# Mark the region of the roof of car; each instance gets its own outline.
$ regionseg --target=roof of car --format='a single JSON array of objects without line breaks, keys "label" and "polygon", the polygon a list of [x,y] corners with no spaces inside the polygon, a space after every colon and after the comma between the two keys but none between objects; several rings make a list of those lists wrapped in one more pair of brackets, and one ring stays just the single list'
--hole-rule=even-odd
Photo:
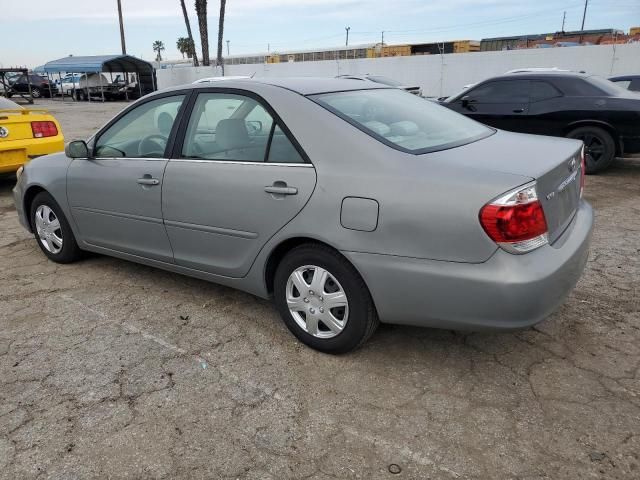
[{"label": "roof of car", "polygon": [[615,80],[619,81],[624,80],[632,80],[638,78],[640,78],[640,74],[636,74],[634,75],[623,75],[611,77],[610,76],[609,80],[613,81]]},{"label": "roof of car", "polygon": [[[254,78],[252,79],[237,79],[214,82],[216,87],[242,88],[247,88],[252,83],[258,83],[276,86],[290,90],[303,95],[308,95],[331,92],[346,91],[368,89],[376,89],[391,88],[385,85],[377,84],[371,82],[354,82],[352,79],[320,77],[291,77],[269,78]],[[192,88],[210,88],[214,85],[211,82],[188,85]],[[185,88],[183,86],[175,88]]]},{"label": "roof of car", "polygon": [[520,72],[508,73],[494,77],[494,79],[501,78],[529,78],[552,77],[586,78],[592,76],[588,74],[583,72],[578,72],[555,70],[548,70],[546,71],[540,71]]}]

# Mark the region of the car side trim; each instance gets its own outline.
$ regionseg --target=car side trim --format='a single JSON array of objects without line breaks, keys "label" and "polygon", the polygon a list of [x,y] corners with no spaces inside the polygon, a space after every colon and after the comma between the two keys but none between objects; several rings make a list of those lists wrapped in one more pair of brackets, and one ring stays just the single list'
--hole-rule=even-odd
[{"label": "car side trim", "polygon": [[171,227],[205,232],[248,239],[256,239],[259,235],[254,232],[248,232],[224,228],[201,225],[169,220],[164,220],[164,225]]},{"label": "car side trim", "polygon": [[71,210],[81,211],[103,215],[106,215],[114,217],[120,217],[125,218],[157,224],[162,224],[163,220],[160,218],[148,217],[131,214],[110,211],[92,208],[83,207],[75,206],[70,206]]}]

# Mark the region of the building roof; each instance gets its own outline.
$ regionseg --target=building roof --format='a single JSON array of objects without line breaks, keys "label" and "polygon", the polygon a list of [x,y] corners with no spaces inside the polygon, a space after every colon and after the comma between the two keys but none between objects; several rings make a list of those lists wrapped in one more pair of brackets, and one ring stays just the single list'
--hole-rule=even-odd
[{"label": "building roof", "polygon": [[48,73],[59,72],[73,72],[77,73],[100,72],[130,72],[132,73],[146,71],[144,72],[152,71],[153,67],[150,63],[132,56],[126,55],[100,55],[98,56],[70,56],[48,62],[43,66],[43,70]]}]

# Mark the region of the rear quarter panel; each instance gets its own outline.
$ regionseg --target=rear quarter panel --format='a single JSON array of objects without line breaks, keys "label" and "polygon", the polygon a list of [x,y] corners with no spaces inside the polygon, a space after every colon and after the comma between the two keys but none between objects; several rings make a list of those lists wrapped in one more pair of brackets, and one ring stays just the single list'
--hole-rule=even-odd
[{"label": "rear quarter panel", "polygon": [[[514,187],[530,181],[528,177],[490,170],[480,164],[463,168],[451,162],[452,157],[477,155],[479,142],[455,149],[423,155],[406,154],[383,144],[301,95],[281,88],[265,86],[256,88],[279,114],[302,146],[317,170],[317,186],[308,204],[299,215],[273,237],[267,246],[267,250],[285,239],[298,236],[316,238],[341,250],[461,262],[484,262],[496,251],[497,246],[486,234],[479,223],[478,214],[483,205],[496,196]],[[378,227],[371,233],[343,228],[340,222],[341,205],[345,197],[359,197],[376,200],[379,205]]]}]

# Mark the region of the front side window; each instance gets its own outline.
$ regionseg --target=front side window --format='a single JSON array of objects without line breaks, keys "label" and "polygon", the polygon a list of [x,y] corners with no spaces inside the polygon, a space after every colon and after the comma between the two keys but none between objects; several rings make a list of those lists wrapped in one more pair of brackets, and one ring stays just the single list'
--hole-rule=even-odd
[{"label": "front side window", "polygon": [[274,121],[272,117],[260,103],[254,99],[243,95],[220,93],[201,93],[196,100],[187,129],[182,151],[182,157],[212,160],[228,160],[258,162],[264,162]]},{"label": "front side window", "polygon": [[529,100],[529,80],[506,80],[504,81],[497,81],[489,82],[474,89],[468,93],[468,97],[479,103],[484,103],[488,104],[495,103],[527,103]]},{"label": "front side window", "polygon": [[450,148],[470,143],[493,134],[494,130],[440,105],[399,89],[377,89],[340,92],[315,95],[309,97],[340,117],[383,143],[403,151],[418,154]]},{"label": "front side window", "polygon": [[146,102],[128,112],[102,133],[96,142],[94,156],[101,158],[115,157],[122,158],[158,158],[163,157],[172,128],[185,97],[184,95],[176,95]]}]

